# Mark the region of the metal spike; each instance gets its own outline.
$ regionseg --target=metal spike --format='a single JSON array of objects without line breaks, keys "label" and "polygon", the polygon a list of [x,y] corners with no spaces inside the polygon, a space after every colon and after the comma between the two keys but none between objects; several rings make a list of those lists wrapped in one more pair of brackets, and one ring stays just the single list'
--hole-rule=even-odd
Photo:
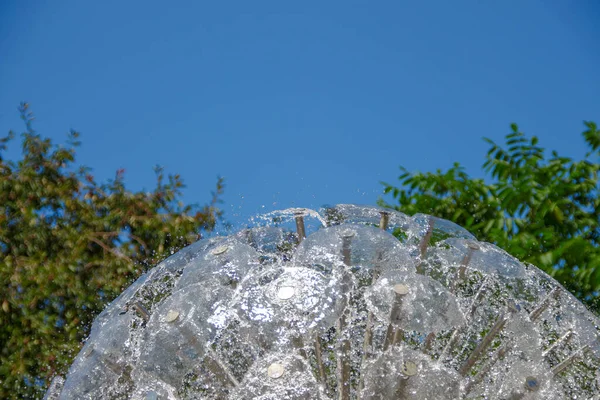
[{"label": "metal spike", "polygon": [[135,302],[132,306],[135,310],[144,320],[144,321],[148,321],[150,318],[150,314],[146,308],[144,307],[142,303],[138,301],[139,302]]},{"label": "metal spike", "polygon": [[433,331],[426,336],[424,343],[424,347],[425,351],[429,351],[431,349],[433,342],[435,338],[435,334]]},{"label": "metal spike", "polygon": [[336,323],[336,328],[337,332],[340,337],[338,344],[337,371],[337,378],[338,400],[350,400],[350,358],[351,348],[350,341],[343,337],[343,330],[345,326],[345,316],[341,316]]},{"label": "metal spike", "polygon": [[459,370],[459,372],[462,376],[466,376],[466,375],[477,361],[481,355],[487,348],[495,337],[504,327],[508,319],[503,313],[496,321],[490,330],[471,354]]},{"label": "metal spike", "polygon": [[525,397],[525,393],[521,391],[517,391],[513,390],[507,400],[520,400],[524,398]]},{"label": "metal spike", "polygon": [[[478,290],[473,301],[472,301],[470,310],[468,316],[470,318],[473,316],[478,306],[480,301],[487,290],[487,281],[488,283],[487,276]],[[461,331],[464,327],[464,325],[454,329],[448,342],[444,348],[440,356],[440,359],[444,359],[445,355],[451,350],[455,343]]]},{"label": "metal spike", "polygon": [[304,221],[302,213],[298,213],[295,218],[297,234],[298,234],[298,242],[300,243],[305,237],[306,239],[305,226]]},{"label": "metal spike", "polygon": [[425,235],[421,241],[419,246],[420,250],[421,259],[424,260],[429,243],[433,234],[434,229],[435,221],[432,217],[429,217],[428,222],[428,229]]},{"label": "metal spike", "polygon": [[64,385],[65,380],[62,376],[58,375],[56,375],[52,380],[47,392],[47,393],[44,398],[44,400],[58,400],[60,397],[61,392]]},{"label": "metal spike", "polygon": [[[186,339],[187,343],[193,347],[197,354],[204,354],[204,349],[208,353],[203,357],[206,361],[206,367],[222,382],[227,385],[228,383],[233,386],[237,386],[240,384],[237,380],[225,365],[221,361],[210,345],[203,345],[192,331],[186,325],[176,325],[177,329],[182,336]],[[184,351],[180,351],[178,355],[185,357],[190,364],[194,364],[198,361],[193,359]]]},{"label": "metal spike", "polygon": [[488,281],[488,277],[486,277],[478,290],[478,291],[471,305],[470,312],[469,310],[469,315],[471,318],[474,314],[478,306],[480,301],[483,297],[488,288],[487,287]]},{"label": "metal spike", "polygon": [[326,377],[325,372],[322,355],[322,349],[319,335],[317,334],[316,333],[314,343],[316,360],[319,373],[319,378],[322,383],[326,384]]},{"label": "metal spike", "polygon": [[103,364],[107,366],[110,370],[114,372],[115,374],[120,375],[123,373],[124,368],[123,364],[122,366],[119,362],[114,361],[105,354],[100,352],[96,352]]},{"label": "metal spike", "polygon": [[573,354],[553,368],[552,371],[553,375],[555,376],[559,374],[565,370],[565,369],[571,365],[576,358],[583,354],[584,351],[588,349],[589,345],[585,345],[578,350],[573,353]]},{"label": "metal spike", "polygon": [[381,216],[379,225],[380,229],[385,230],[383,231],[387,230],[387,228],[389,221],[389,212],[385,211],[380,211]]},{"label": "metal spike", "polygon": [[223,382],[229,381],[231,385],[235,387],[239,385],[239,383],[237,380],[225,365],[221,362],[219,358],[214,351],[210,346],[206,346],[209,354],[207,355],[206,360],[208,361],[207,366],[219,379]]},{"label": "metal spike", "polygon": [[558,347],[564,342],[566,343],[572,336],[573,335],[573,331],[569,330],[561,337],[557,340],[546,350],[542,353],[542,356],[545,357],[551,352],[555,350]]},{"label": "metal spike", "polygon": [[402,376],[399,381],[396,390],[394,398],[397,399],[404,399],[409,398],[406,393],[407,385],[411,377],[416,375],[418,372],[418,367],[414,362],[409,360],[405,360],[401,369]]},{"label": "metal spike", "polygon": [[401,320],[402,304],[404,296],[409,292],[408,286],[401,284],[397,284],[393,286],[394,298],[390,314],[390,323],[388,326],[383,347],[384,351],[388,349],[390,345],[394,345],[400,342],[403,336],[403,332],[399,324],[400,320]]},{"label": "metal spike", "polygon": [[373,322],[374,316],[372,312],[369,312],[367,319],[367,323],[366,328],[363,344],[363,362],[371,356],[372,348],[372,344],[373,334],[372,330],[373,326]]},{"label": "metal spike", "polygon": [[299,335],[294,335],[291,340],[293,346],[297,349],[299,354],[305,359],[309,358],[308,357],[304,346],[304,342],[301,336]]},{"label": "metal spike", "polygon": [[468,250],[463,259],[461,262],[458,272],[458,279],[461,281],[465,279],[466,277],[465,275],[467,266],[470,262],[475,251],[479,250],[479,246],[477,244],[470,242],[468,245]]},{"label": "metal spike", "polygon": [[532,322],[538,319],[542,313],[546,310],[550,303],[552,299],[557,297],[560,293],[560,288],[556,287],[558,288],[553,289],[540,304],[539,306],[530,313],[530,319]]},{"label": "metal spike", "polygon": [[393,338],[392,341],[392,345],[398,345],[404,338],[404,332],[401,328],[397,327],[394,330]]},{"label": "metal spike", "polygon": [[[342,336],[346,325],[346,320],[347,308],[339,319],[336,322],[336,330],[339,337],[338,346],[337,369],[338,400],[350,400],[350,364],[351,348],[350,341]],[[351,266],[351,242],[356,232],[350,229],[347,229],[339,233],[342,239],[342,251],[343,261],[346,266]],[[346,303],[350,298],[352,290],[352,280],[349,271],[343,271],[342,285],[343,291],[347,296]]]},{"label": "metal spike", "polygon": [[[361,372],[362,372],[364,367],[366,362],[372,355],[372,347],[373,331],[372,333],[374,315],[370,310],[367,317],[365,333],[363,343],[363,349],[362,360],[361,367],[362,365]],[[364,387],[364,378],[362,373],[361,373],[359,384],[359,390],[362,390]]]},{"label": "metal spike", "polygon": [[350,266],[351,264],[351,249],[350,247],[352,239],[356,233],[352,230],[349,229],[344,231],[340,234],[342,238],[342,249],[343,261],[345,265]]},{"label": "metal spike", "polygon": [[465,387],[465,394],[467,394],[471,391],[473,387],[481,382],[498,360],[502,359],[510,348],[510,344],[502,346],[497,350],[483,367],[479,371],[475,377],[469,381]]}]

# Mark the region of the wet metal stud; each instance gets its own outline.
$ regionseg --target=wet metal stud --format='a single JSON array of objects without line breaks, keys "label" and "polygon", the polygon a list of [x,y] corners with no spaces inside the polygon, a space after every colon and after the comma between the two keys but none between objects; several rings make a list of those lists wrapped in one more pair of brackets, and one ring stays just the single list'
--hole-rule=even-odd
[{"label": "wet metal stud", "polygon": [[179,312],[173,310],[169,310],[165,318],[166,322],[172,323],[173,322],[177,320],[180,314],[179,313]]},{"label": "wet metal stud", "polygon": [[273,363],[268,367],[267,372],[268,376],[273,379],[277,379],[284,375],[285,370],[283,365],[279,363]]},{"label": "wet metal stud", "polygon": [[212,250],[211,253],[212,255],[217,256],[223,254],[229,250],[229,247],[225,245],[221,246],[220,246]]},{"label": "wet metal stud", "polygon": [[417,365],[413,362],[408,360],[403,363],[402,370],[402,374],[406,376],[413,376],[417,374],[418,370]]}]

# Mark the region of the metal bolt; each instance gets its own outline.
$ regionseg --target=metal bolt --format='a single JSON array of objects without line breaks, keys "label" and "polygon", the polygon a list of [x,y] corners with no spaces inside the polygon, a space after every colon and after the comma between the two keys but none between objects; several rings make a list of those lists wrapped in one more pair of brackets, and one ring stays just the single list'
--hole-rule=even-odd
[{"label": "metal bolt", "polygon": [[272,363],[268,368],[267,373],[270,378],[275,379],[279,378],[284,374],[285,370],[283,365],[279,363]]}]

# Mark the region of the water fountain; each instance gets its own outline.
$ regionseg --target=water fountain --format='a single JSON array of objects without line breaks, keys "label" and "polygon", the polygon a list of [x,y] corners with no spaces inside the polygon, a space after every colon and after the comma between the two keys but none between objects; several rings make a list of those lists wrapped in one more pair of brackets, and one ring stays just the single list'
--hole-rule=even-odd
[{"label": "water fountain", "polygon": [[531,265],[524,265],[494,245],[477,241],[470,233],[451,222],[422,214],[409,217],[401,213],[374,207],[340,205],[322,210],[292,209],[265,215],[265,223],[230,236],[202,240],[178,252],[139,278],[96,318],[89,337],[64,379],[56,377],[46,395],[47,399],[483,399],[600,399],[600,320],[548,275]]}]

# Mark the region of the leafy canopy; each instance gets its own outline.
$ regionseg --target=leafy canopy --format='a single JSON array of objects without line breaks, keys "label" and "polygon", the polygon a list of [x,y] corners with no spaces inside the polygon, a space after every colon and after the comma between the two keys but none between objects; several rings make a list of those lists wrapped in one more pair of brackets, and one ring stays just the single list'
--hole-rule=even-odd
[{"label": "leafy canopy", "polygon": [[124,170],[119,170],[113,180],[100,185],[86,167],[75,168],[75,148],[79,145],[77,132],[71,132],[67,147],[53,146],[50,140],[37,134],[32,127],[33,118],[27,104],[22,104],[19,111],[26,125],[26,132],[22,134],[22,158],[17,162],[5,160],[2,155],[15,135],[12,131],[0,141],[0,398],[23,398],[40,397],[54,374],[64,374],[88,333],[92,320],[107,304],[144,271],[175,251],[197,240],[201,231],[211,230],[221,214],[216,207],[223,189],[222,179],[218,180],[212,200],[207,206],[184,205],[180,200],[183,183],[178,174],[165,177],[162,168],[156,168],[157,184],[153,192],[131,192],[124,187]]},{"label": "leafy canopy", "polygon": [[534,136],[530,138],[520,132],[516,124],[511,125],[512,132],[506,136],[504,147],[484,138],[490,145],[483,167],[490,179],[472,179],[458,162],[446,171],[438,170],[434,173],[409,172],[401,166],[400,187],[384,183],[384,193],[391,195],[395,202],[391,204],[380,198],[379,204],[411,214],[422,212],[451,220],[471,231],[478,239],[496,244],[520,260],[534,264],[551,275],[596,312],[600,311],[598,292],[600,292],[600,219],[599,180],[600,132],[594,122],[584,122],[586,129],[582,135],[590,150],[583,160],[575,160],[561,156],[554,150],[547,159],[544,149],[538,145],[538,138]]}]

